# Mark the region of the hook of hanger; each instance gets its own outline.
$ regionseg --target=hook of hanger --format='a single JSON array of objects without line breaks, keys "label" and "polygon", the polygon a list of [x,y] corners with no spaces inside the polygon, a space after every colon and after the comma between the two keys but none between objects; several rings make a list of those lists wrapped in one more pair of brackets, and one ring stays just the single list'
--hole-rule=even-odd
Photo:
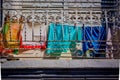
[{"label": "hook of hanger", "polygon": [[84,16],[81,14],[79,14],[78,17],[78,23],[80,24],[84,24]]},{"label": "hook of hanger", "polygon": [[12,22],[18,22],[18,18],[17,15],[13,15],[15,16],[12,16]]},{"label": "hook of hanger", "polygon": [[72,24],[74,24],[76,19],[76,17],[73,13],[73,15],[71,15],[70,20]]},{"label": "hook of hanger", "polygon": [[57,15],[56,18],[56,23],[59,23],[61,20],[61,16]]},{"label": "hook of hanger", "polygon": [[50,15],[48,19],[52,22],[54,22],[54,16],[52,14],[51,17]]},{"label": "hook of hanger", "polygon": [[44,23],[45,23],[45,22],[47,18],[44,14],[41,16],[41,22]]},{"label": "hook of hanger", "polygon": [[86,24],[90,24],[91,17],[90,12],[88,13],[86,12],[85,18],[84,21],[85,19],[84,23]]},{"label": "hook of hanger", "polygon": [[92,15],[92,24],[95,25],[100,25],[100,21],[98,15],[99,17],[99,15],[95,13],[93,14]]}]

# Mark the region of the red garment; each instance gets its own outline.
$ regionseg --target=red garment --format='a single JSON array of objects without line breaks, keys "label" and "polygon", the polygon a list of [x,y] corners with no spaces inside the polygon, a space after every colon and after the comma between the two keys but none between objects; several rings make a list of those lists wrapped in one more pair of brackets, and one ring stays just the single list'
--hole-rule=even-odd
[{"label": "red garment", "polygon": [[[42,44],[38,45],[21,45],[20,48],[29,49],[46,49],[46,42],[43,43],[45,44],[40,45]],[[22,42],[21,41],[21,43],[22,43]]]}]

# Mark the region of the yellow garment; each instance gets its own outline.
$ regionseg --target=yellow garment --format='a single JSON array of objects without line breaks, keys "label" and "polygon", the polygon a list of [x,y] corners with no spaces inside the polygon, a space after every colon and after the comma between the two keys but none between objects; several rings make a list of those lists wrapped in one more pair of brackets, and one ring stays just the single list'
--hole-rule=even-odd
[{"label": "yellow garment", "polygon": [[10,27],[5,35],[6,35],[7,47],[19,47],[20,40],[19,39],[20,25],[19,23],[11,23]]}]

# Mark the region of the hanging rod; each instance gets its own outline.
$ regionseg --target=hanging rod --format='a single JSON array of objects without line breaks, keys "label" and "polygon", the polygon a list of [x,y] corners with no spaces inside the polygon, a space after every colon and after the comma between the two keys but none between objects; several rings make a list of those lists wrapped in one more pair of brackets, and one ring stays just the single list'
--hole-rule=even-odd
[{"label": "hanging rod", "polygon": [[115,11],[119,9],[104,9],[98,8],[100,9],[96,9],[88,8],[90,9],[86,8],[82,9],[84,8],[73,8],[69,9],[57,8],[24,8],[22,9],[18,8],[20,9],[16,9],[8,8],[10,9],[0,8],[0,10],[45,10],[43,11],[50,10],[74,10],[72,11],[78,10],[87,11],[85,10],[91,11],[89,10],[96,11]]},{"label": "hanging rod", "polygon": [[[100,5],[97,6],[93,5],[92,8],[100,8],[100,7],[104,8],[108,8],[117,7],[119,5],[115,5],[111,6],[107,5],[101,6],[103,5],[98,6]],[[27,7],[39,8],[39,6],[32,6],[32,3],[31,5],[27,5],[17,4],[12,4],[12,6],[16,6]],[[55,6],[56,7],[65,7],[61,5],[55,5],[47,6],[47,5],[44,7],[50,7],[48,8],[53,7]],[[79,8],[91,8],[89,7],[76,7]],[[73,5],[67,5],[69,6],[65,6],[68,7]],[[40,5],[40,7],[41,7],[41,6]]]}]

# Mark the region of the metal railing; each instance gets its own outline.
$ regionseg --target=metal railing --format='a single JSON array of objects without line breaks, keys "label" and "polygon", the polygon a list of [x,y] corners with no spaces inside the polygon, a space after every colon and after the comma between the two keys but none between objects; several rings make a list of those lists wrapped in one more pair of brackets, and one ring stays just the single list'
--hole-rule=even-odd
[{"label": "metal railing", "polygon": [[[96,56],[88,57],[84,56],[86,55],[80,56],[73,56],[72,54],[75,52],[69,52],[69,51],[76,50],[76,47],[72,48],[51,48],[47,47],[49,45],[45,45],[46,47],[46,49],[44,50],[63,50],[68,51],[68,55],[68,56],[61,55],[55,56],[46,55],[37,57],[31,56],[27,57],[23,56],[16,56],[16,58],[61,58],[59,57],[66,58],[77,58],[81,59],[88,58],[88,59],[95,58],[107,58],[106,56],[107,52],[106,52],[106,48],[108,45],[104,43],[110,42],[112,43],[112,47],[107,49],[108,50],[110,51],[108,55],[112,55],[113,57],[111,58],[119,58],[119,54],[120,50],[119,51],[120,45],[120,41],[119,37],[120,31],[119,24],[119,9],[118,7],[120,2],[114,1],[96,1],[98,0],[91,2],[93,1],[84,0],[86,1],[72,1],[74,0],[68,1],[64,1],[66,0],[60,1],[36,1],[38,0],[32,1],[34,0],[28,1],[23,0],[17,1],[11,0],[4,0],[3,4],[3,8],[0,9],[3,11],[3,18],[7,15],[9,16],[9,22],[10,26],[13,22],[11,21],[15,19],[13,18],[18,18],[18,19],[22,18],[22,22],[19,21],[17,22],[23,26],[21,26],[22,30],[21,30],[23,35],[21,36],[23,37],[22,42],[29,42],[29,43],[33,42],[38,44],[41,46],[42,46],[41,42],[45,42],[45,44],[51,42],[72,42],[77,43],[92,42],[96,42],[103,43],[100,45],[105,47],[104,48],[94,49],[101,51],[96,54],[102,54],[105,56],[103,57],[94,57]],[[92,34],[92,28],[95,26],[99,26],[99,28],[104,25],[104,26],[106,30],[106,35],[108,34],[108,29],[110,28],[112,32],[112,38],[111,40],[107,40],[107,35],[105,40],[66,40],[68,41],[62,40],[49,40],[48,37],[48,32],[49,24],[52,23],[61,23],[62,25],[62,29],[63,31],[63,26],[64,24],[75,25],[76,27],[80,25],[83,30],[85,27],[86,26],[90,26],[91,28],[91,36]],[[6,50],[12,49],[14,52],[15,50],[14,49],[17,48],[20,53],[27,50],[40,50],[41,53],[42,51],[43,50],[39,47],[25,48],[17,47],[21,45],[19,44],[16,46],[15,45],[8,47],[3,48]],[[20,42],[19,40],[17,41],[12,41],[11,28],[8,29],[10,29],[10,33],[9,37],[10,39],[6,41],[3,35],[3,41],[2,38],[0,42],[5,44],[11,42]],[[42,33],[42,31],[44,27],[45,26],[47,26],[46,31],[47,32]],[[54,45],[57,46],[64,46],[66,45],[56,44]],[[3,26],[6,24],[5,20],[3,19]],[[43,34],[47,38],[42,40]],[[54,5],[51,3],[56,3],[61,6]],[[43,7],[39,5],[43,4],[41,3],[45,3]],[[72,3],[78,6],[74,6],[70,4]],[[56,32],[54,29],[53,33],[56,34]],[[70,38],[70,31],[69,31],[68,34]],[[78,34],[78,32],[76,29],[76,34]],[[78,4],[82,6],[81,7],[79,6],[78,5]],[[35,31],[35,27],[36,29],[38,31]],[[32,37],[29,39],[30,35]],[[69,53],[70,54],[72,55],[70,57]],[[112,4],[112,8],[111,6],[110,4]],[[35,25],[37,25],[37,29],[36,27]],[[34,5],[32,4],[33,2],[34,4]],[[43,25],[45,25],[44,26],[40,26]],[[85,32],[84,29],[83,32]],[[100,39],[100,34],[99,37]]]}]

